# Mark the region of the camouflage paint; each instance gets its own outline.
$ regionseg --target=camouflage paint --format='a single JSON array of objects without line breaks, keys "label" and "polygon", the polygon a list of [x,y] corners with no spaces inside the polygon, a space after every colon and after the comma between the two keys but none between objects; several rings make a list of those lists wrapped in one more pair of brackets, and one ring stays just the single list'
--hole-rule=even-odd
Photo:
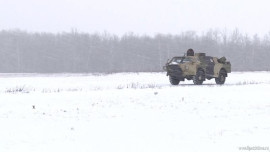
[{"label": "camouflage paint", "polygon": [[188,77],[195,76],[198,70],[198,69],[202,69],[204,72],[206,77],[210,79],[213,78],[218,78],[220,73],[221,69],[223,69],[227,72],[225,73],[231,73],[231,66],[230,62],[226,62],[224,61],[223,63],[219,62],[217,57],[205,56],[205,53],[195,53],[195,55],[193,56],[182,56],[183,58],[192,60],[190,61],[192,62],[180,63],[177,64],[181,70],[176,76],[174,73],[176,71],[173,71],[169,68],[171,67],[170,63],[171,63],[173,59],[168,62],[164,68],[167,72],[167,75],[177,77],[179,80],[184,81],[184,79]]}]

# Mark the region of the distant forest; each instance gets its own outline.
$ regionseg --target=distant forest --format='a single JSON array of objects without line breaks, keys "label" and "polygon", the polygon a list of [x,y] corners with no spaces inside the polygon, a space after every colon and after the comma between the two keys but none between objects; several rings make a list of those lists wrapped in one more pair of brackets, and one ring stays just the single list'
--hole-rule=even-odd
[{"label": "distant forest", "polygon": [[192,31],[180,33],[175,35],[158,34],[154,36],[145,36],[128,33],[122,36],[113,35],[105,32],[96,34],[82,33],[75,30],[56,34],[50,33],[31,33],[18,30],[2,30],[0,33],[0,73],[87,73],[100,72],[104,73],[123,72],[157,72],[161,71],[167,60],[175,56],[183,55],[187,49],[191,48],[196,52],[205,52],[207,55],[220,57],[225,56],[232,64],[232,71],[270,71],[270,32],[261,38],[256,35],[250,36],[241,33],[237,30],[230,33],[211,30],[202,34],[198,34]]}]

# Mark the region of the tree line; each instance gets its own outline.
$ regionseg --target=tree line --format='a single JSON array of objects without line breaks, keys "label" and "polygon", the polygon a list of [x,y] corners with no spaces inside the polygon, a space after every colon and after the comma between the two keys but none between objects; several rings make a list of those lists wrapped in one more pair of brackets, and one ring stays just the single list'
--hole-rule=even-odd
[{"label": "tree line", "polygon": [[191,31],[183,32],[175,35],[165,34],[156,34],[155,36],[141,35],[137,35],[133,33],[128,33],[122,36],[119,36],[107,33],[93,33],[93,34],[78,32],[74,30],[70,32],[56,33],[34,33],[17,30],[2,30],[0,33],[0,73],[84,73],[105,72],[103,73],[122,72],[160,72],[168,59],[174,56],[180,56],[184,54],[187,49],[191,48],[196,52],[205,52],[207,55],[220,57],[225,56],[232,64],[232,71],[270,71],[270,32],[262,38],[257,35],[251,36],[243,34],[236,30],[230,33],[216,30],[210,30],[201,34]]}]

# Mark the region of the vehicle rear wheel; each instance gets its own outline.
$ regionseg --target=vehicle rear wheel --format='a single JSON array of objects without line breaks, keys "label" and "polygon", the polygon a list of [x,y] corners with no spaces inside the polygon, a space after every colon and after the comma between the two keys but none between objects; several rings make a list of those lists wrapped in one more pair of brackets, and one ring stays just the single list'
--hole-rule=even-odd
[{"label": "vehicle rear wheel", "polygon": [[169,80],[172,85],[178,85],[180,81],[180,80],[177,79],[171,76],[169,76]]},{"label": "vehicle rear wheel", "polygon": [[219,73],[219,75],[216,79],[215,77],[216,84],[221,84],[221,85],[225,83],[226,78],[226,74],[227,74],[225,70],[221,70]]},{"label": "vehicle rear wheel", "polygon": [[196,85],[201,85],[205,79],[204,72],[202,70],[198,70],[196,74],[193,79],[193,83]]}]

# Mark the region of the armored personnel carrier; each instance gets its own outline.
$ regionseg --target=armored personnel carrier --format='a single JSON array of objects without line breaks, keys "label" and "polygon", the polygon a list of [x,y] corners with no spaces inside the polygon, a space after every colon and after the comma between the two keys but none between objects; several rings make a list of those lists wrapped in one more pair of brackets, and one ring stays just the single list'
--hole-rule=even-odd
[{"label": "armored personnel carrier", "polygon": [[216,85],[217,84],[224,84],[226,79],[227,76],[228,78],[228,73],[231,73],[231,63],[227,61],[225,57],[220,58],[208,56],[207,57],[205,53],[196,53],[191,49],[189,49],[186,55],[182,56],[174,57],[165,64],[167,65],[162,68],[166,71],[167,71],[167,76],[169,76],[169,80],[172,85],[178,85],[181,81],[185,81],[185,79],[189,80],[193,80],[193,83],[197,85],[201,85],[207,78],[209,80],[215,78]]}]

